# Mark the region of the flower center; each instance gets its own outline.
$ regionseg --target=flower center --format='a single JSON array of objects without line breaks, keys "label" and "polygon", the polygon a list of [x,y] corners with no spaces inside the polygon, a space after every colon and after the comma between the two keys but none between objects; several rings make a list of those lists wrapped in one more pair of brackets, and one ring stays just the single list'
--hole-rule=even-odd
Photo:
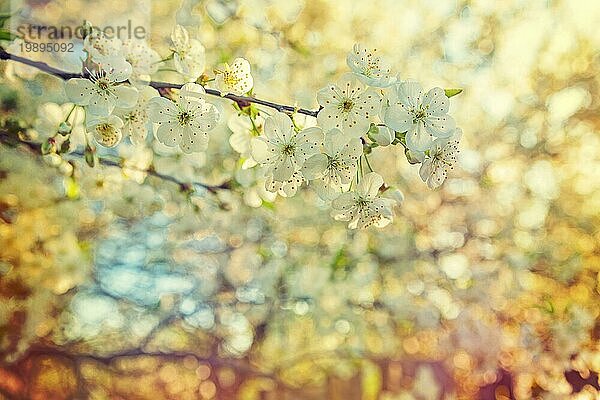
[{"label": "flower center", "polygon": [[232,87],[237,85],[240,81],[241,79],[237,77],[236,77],[234,73],[230,71],[227,71],[223,73],[223,81],[228,87]]},{"label": "flower center", "polygon": [[114,130],[112,126],[113,125],[111,125],[107,123],[104,123],[97,125],[96,129],[98,133],[99,133],[104,136],[112,134]]},{"label": "flower center", "polygon": [[282,149],[282,153],[289,156],[293,155],[295,151],[295,146],[294,146],[291,144],[285,144]]},{"label": "flower center", "polygon": [[359,198],[356,203],[357,207],[361,210],[365,209],[369,205],[370,201],[362,198]]},{"label": "flower center", "polygon": [[420,121],[423,121],[427,115],[426,110],[422,109],[418,109],[414,114],[413,123],[416,123]]},{"label": "flower center", "polygon": [[349,99],[347,99],[343,101],[341,105],[342,111],[347,112],[351,111],[354,105],[353,102]]},{"label": "flower center", "polygon": [[192,119],[192,115],[189,112],[185,111],[183,112],[181,112],[178,116],[178,122],[183,126],[188,125]]},{"label": "flower center", "polygon": [[97,84],[100,89],[103,90],[107,90],[110,86],[110,81],[107,81],[109,80],[105,78],[101,78],[97,80]]}]

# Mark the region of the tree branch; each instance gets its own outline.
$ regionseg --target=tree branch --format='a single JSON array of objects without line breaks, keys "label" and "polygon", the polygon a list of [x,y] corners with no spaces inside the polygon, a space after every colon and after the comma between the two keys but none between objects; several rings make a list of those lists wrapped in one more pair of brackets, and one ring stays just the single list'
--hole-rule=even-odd
[{"label": "tree branch", "polygon": [[[184,182],[172,176],[160,173],[151,168],[149,169],[143,169],[132,166],[127,166],[120,162],[114,160],[98,157],[98,161],[101,165],[121,168],[126,168],[136,170],[165,181],[171,182],[178,185],[181,191],[186,191],[193,190],[194,186],[203,188],[215,195],[220,190],[227,190],[232,188],[229,180],[217,185],[211,185],[200,182]],[[41,156],[41,143],[27,141],[23,140],[17,136],[5,131],[0,130],[0,142],[9,145],[22,144],[29,150],[36,155]],[[66,154],[78,158],[84,158],[84,153],[77,151],[70,153]]]},{"label": "tree branch", "polygon": [[[318,110],[310,110],[271,102],[253,97],[235,95],[230,93],[224,94],[217,90],[213,89],[205,88],[207,94],[213,96],[226,98],[239,104],[250,103],[254,103],[274,109],[280,112],[284,112],[290,114],[295,112],[314,117],[318,115]],[[11,60],[17,62],[36,68],[41,71],[60,78],[64,80],[75,78],[85,78],[85,74],[67,72],[51,66],[43,62],[35,61],[9,53],[5,49],[0,46],[0,60]],[[149,85],[157,89],[179,89],[184,85],[171,83],[151,81]]]}]

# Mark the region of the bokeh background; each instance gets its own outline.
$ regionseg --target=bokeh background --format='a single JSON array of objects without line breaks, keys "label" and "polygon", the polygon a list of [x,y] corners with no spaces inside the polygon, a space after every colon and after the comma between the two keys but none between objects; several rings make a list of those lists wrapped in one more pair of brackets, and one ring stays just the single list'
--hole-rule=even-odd
[{"label": "bokeh background", "polygon": [[[127,159],[124,168],[86,166],[80,159],[68,164],[44,159],[24,146],[4,140],[0,146],[0,399],[253,399],[426,400],[449,399],[597,399],[600,367],[599,281],[600,261],[600,3],[595,1],[508,0],[444,1],[207,0],[135,2],[62,0],[36,2],[31,19],[76,25],[83,19],[116,21],[141,10],[151,16],[150,44],[162,55],[168,54],[168,35],[176,22],[186,26],[207,48],[207,69],[241,55],[251,61],[257,97],[316,109],[316,91],[346,71],[345,56],[355,42],[379,48],[403,79],[415,78],[428,87],[462,87],[465,91],[451,100],[451,113],[464,132],[459,163],[440,190],[430,192],[398,148],[376,148],[370,161],[388,182],[406,195],[392,225],[380,230],[350,231],[329,217],[328,210],[309,189],[292,198],[263,201],[253,173],[239,171],[238,155],[228,142],[236,112],[226,100],[215,100],[224,115],[206,154],[183,156],[149,142],[144,152],[122,143],[117,152],[103,154]],[[0,82],[0,137],[12,131],[35,138],[43,102],[65,103],[61,81],[3,61]],[[150,167],[185,181],[232,182],[233,190],[187,196],[176,186],[138,171]],[[46,53],[46,61],[67,68],[71,60]],[[176,82],[177,75],[165,69],[156,78]]]}]

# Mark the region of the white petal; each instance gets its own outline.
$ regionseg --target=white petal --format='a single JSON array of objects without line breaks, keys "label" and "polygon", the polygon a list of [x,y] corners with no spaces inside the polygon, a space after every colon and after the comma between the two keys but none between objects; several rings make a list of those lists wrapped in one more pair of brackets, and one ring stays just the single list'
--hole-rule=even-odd
[{"label": "white petal", "polygon": [[192,82],[184,84],[180,90],[179,95],[181,97],[188,97],[204,99],[204,95],[206,94],[205,89],[200,85]]},{"label": "white petal", "polygon": [[180,142],[182,138],[183,134],[183,129],[181,126],[174,122],[167,121],[160,124],[156,132],[156,137],[159,142],[169,147],[173,147],[177,146]]},{"label": "white petal", "polygon": [[419,174],[423,182],[427,182],[432,173],[432,158],[428,158],[423,161],[421,166],[419,170]]},{"label": "white petal", "polygon": [[430,116],[424,121],[426,130],[431,134],[438,137],[446,137],[450,136],[453,132],[456,126],[455,122],[453,118],[447,115],[443,115],[441,116]]},{"label": "white petal", "polygon": [[342,97],[340,89],[335,85],[333,84],[321,89],[317,93],[317,100],[319,104],[323,107],[337,106],[341,101]]},{"label": "white petal", "polygon": [[338,197],[342,192],[342,187],[339,185],[337,185],[329,179],[324,178],[320,179],[314,181],[312,185],[315,191],[320,198],[325,201],[330,201]]},{"label": "white petal", "polygon": [[335,128],[342,130],[342,113],[340,109],[336,106],[326,106],[320,110],[317,116],[317,122],[319,126],[323,128],[324,131],[328,131]]},{"label": "white petal", "polygon": [[291,119],[287,115],[283,113],[278,112],[266,119],[264,130],[265,136],[271,141],[275,143],[289,143],[293,135],[293,125]]},{"label": "white petal", "polygon": [[175,103],[165,98],[161,97],[155,97],[150,100],[147,107],[148,117],[152,122],[162,122],[171,121],[175,119],[178,113],[178,109]]},{"label": "white petal", "polygon": [[357,111],[353,111],[347,115],[347,117],[343,119],[343,124],[342,131],[347,135],[352,138],[359,138],[365,135],[369,131],[371,122],[361,113]]},{"label": "white petal", "polygon": [[101,94],[96,94],[91,97],[88,105],[87,110],[90,114],[102,116],[106,116],[111,113],[115,106],[113,100],[103,93]]},{"label": "white petal", "polygon": [[447,113],[449,108],[449,100],[442,88],[437,87],[430,90],[426,94],[423,99],[423,106],[429,106],[428,112],[434,115],[438,115],[439,116]]},{"label": "white petal", "polygon": [[394,132],[389,128],[385,126],[377,126],[378,129],[376,133],[371,135],[377,144],[384,147],[390,145],[394,141],[395,137]]},{"label": "white petal", "polygon": [[296,149],[294,155],[299,164],[302,165],[307,158],[319,152],[323,142],[323,133],[320,127],[312,127],[301,130],[296,136]]},{"label": "white petal", "polygon": [[398,94],[398,100],[404,105],[410,108],[416,107],[422,103],[423,92],[423,88],[419,83],[415,81],[407,80],[399,85],[397,88]]},{"label": "white petal", "polygon": [[317,179],[321,177],[327,168],[328,160],[327,156],[324,154],[315,154],[306,160],[304,164],[301,169],[302,173],[306,179],[311,180]]},{"label": "white petal", "polygon": [[95,86],[90,80],[81,78],[75,78],[67,81],[65,85],[65,91],[68,98],[74,103],[80,105],[88,105],[91,98],[96,92]]},{"label": "white petal", "polygon": [[187,46],[189,41],[189,35],[186,29],[182,25],[177,24],[173,29],[171,34],[171,38],[173,45],[177,48],[182,48]]},{"label": "white petal", "polygon": [[384,183],[383,179],[378,173],[372,172],[363,177],[363,178],[358,185],[356,191],[361,197],[366,198],[375,198],[378,194],[381,187]]},{"label": "white petal", "polygon": [[347,192],[343,193],[335,199],[333,200],[331,205],[333,209],[343,211],[347,211],[352,209],[356,206],[357,198],[355,192]]},{"label": "white petal", "polygon": [[120,85],[115,88],[115,93],[117,97],[116,102],[116,107],[123,108],[131,108],[135,106],[138,100],[139,94],[138,90],[132,86],[124,85]]},{"label": "white petal", "polygon": [[263,164],[270,164],[275,162],[279,159],[280,155],[276,146],[267,141],[263,138],[252,138],[250,142],[250,150],[252,158],[257,162]]},{"label": "white petal", "polygon": [[406,144],[409,149],[417,151],[424,151],[428,149],[433,141],[433,138],[430,133],[427,132],[422,123],[418,123],[411,128],[406,134]]},{"label": "white petal", "polygon": [[198,152],[206,150],[208,143],[209,139],[207,134],[198,129],[197,129],[188,126],[183,129],[183,135],[180,143],[180,147],[184,153],[189,154],[194,152]]},{"label": "white petal", "polygon": [[290,179],[296,170],[296,163],[293,157],[289,156],[284,156],[281,160],[276,163],[273,169],[273,176],[274,180],[279,181],[286,181]]},{"label": "white petal", "polygon": [[414,126],[413,119],[414,119],[412,114],[410,114],[404,106],[396,104],[389,107],[386,112],[384,116],[384,121],[387,126],[394,130],[398,132],[406,132]]}]

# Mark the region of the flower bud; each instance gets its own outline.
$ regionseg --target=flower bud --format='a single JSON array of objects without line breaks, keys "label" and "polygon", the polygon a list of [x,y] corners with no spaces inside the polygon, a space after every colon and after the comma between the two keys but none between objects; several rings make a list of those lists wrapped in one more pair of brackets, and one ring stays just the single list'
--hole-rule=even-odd
[{"label": "flower bud", "polygon": [[52,153],[56,153],[56,143],[54,139],[53,138],[49,138],[41,144],[41,151],[43,155],[46,155]]},{"label": "flower bud", "polygon": [[72,130],[72,125],[67,121],[62,121],[58,128],[58,133],[64,136],[70,134]]}]

